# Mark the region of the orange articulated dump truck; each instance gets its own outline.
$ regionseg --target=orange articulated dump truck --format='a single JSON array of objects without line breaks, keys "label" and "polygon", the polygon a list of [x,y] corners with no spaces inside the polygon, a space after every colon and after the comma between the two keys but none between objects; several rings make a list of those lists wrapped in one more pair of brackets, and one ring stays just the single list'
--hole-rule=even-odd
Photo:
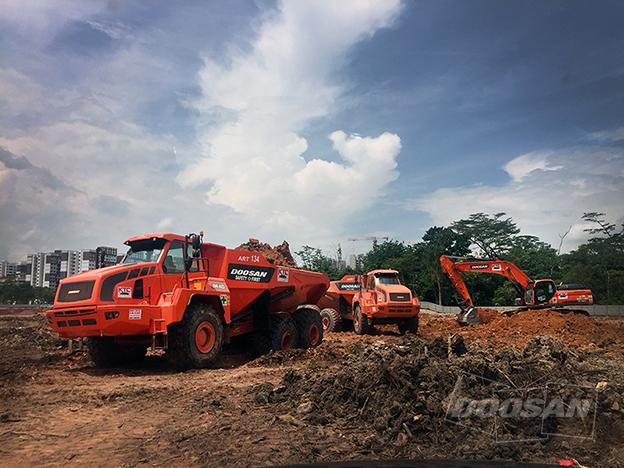
[{"label": "orange articulated dump truck", "polygon": [[203,242],[203,235],[191,234],[186,236],[168,233],[134,236],[126,241],[129,250],[120,264],[79,274],[62,280],[57,291],[53,308],[46,313],[50,326],[64,338],[87,337],[89,351],[96,365],[105,367],[119,364],[145,355],[147,346],[166,350],[166,356],[179,368],[205,367],[219,356],[223,346],[236,336],[248,335],[258,352],[299,347],[306,348],[318,346],[324,337],[317,303],[329,286],[329,278],[324,274],[271,264],[260,254]]},{"label": "orange articulated dump truck", "polygon": [[318,305],[321,310],[321,317],[324,331],[328,332],[340,330],[343,324],[343,316],[346,321],[351,320],[353,298],[360,289],[360,279],[359,275],[345,275],[340,280],[331,282],[329,287],[323,298],[319,301]]},{"label": "orange articulated dump truck", "polygon": [[400,283],[399,274],[396,270],[375,270],[363,275],[346,275],[341,280],[333,282],[318,306],[322,308],[321,314],[327,330],[337,329],[340,324],[348,321],[353,323],[354,331],[358,334],[365,334],[373,332],[375,324],[397,324],[401,334],[408,332],[417,333],[420,304],[418,297],[412,295],[411,291]]}]

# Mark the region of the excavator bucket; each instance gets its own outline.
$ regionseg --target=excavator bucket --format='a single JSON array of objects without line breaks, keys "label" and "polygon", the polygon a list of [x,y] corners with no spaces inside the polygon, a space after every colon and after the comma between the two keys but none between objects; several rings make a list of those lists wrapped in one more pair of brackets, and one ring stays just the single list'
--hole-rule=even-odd
[{"label": "excavator bucket", "polygon": [[477,311],[477,307],[472,306],[462,311],[458,314],[458,323],[463,326],[473,325],[480,324],[481,322],[480,318]]}]

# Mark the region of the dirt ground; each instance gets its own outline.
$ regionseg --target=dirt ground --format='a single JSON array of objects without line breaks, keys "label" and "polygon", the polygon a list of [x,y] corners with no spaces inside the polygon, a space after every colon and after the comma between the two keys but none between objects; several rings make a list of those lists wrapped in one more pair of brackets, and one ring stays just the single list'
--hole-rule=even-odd
[{"label": "dirt ground", "polygon": [[[587,466],[624,466],[624,321],[541,312],[502,319],[492,315],[488,323],[469,329],[457,327],[452,317],[422,314],[420,336],[400,337],[392,327],[385,327],[375,335],[361,337],[349,332],[330,333],[320,348],[273,353],[251,361],[233,346],[218,368],[178,372],[169,368],[161,357],[148,357],[136,367],[117,369],[95,369],[82,351],[69,354],[65,343],[49,331],[42,316],[0,316],[0,466],[86,464],[131,466],[166,463],[218,466],[240,466],[402,458],[415,459],[491,459],[555,463],[562,458],[575,458]],[[469,388],[488,396],[495,381],[515,390],[536,387],[547,380],[597,388],[595,430],[588,439],[552,436],[539,440],[517,442],[535,429],[530,421],[504,420],[504,432],[511,442],[501,443],[480,427],[459,426],[444,416],[449,396],[458,389],[458,375],[470,372]],[[569,434],[569,430],[592,422],[591,417],[580,420],[546,419],[551,433]]]}]

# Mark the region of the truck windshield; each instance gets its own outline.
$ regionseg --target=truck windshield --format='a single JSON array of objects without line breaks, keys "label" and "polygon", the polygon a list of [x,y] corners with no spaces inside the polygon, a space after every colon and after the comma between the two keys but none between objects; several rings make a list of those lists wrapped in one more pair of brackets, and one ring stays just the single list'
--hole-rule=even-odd
[{"label": "truck windshield", "polygon": [[379,274],[375,276],[378,278],[378,282],[379,284],[392,285],[396,285],[400,284],[398,276],[394,274]]},{"label": "truck windshield", "polygon": [[123,264],[133,264],[147,262],[156,262],[158,259],[160,254],[163,249],[166,242],[165,240],[156,238],[157,239],[150,239],[137,241],[130,243],[130,248],[122,261]]}]

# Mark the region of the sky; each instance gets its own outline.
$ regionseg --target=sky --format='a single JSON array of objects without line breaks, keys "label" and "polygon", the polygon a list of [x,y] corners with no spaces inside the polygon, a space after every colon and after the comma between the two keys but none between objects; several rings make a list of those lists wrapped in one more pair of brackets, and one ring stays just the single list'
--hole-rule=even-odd
[{"label": "sky", "polygon": [[132,234],[167,231],[187,233],[205,229],[205,240],[233,247],[253,237],[276,245],[286,238],[294,249],[311,244],[332,255],[339,243],[345,255],[367,251],[371,242],[347,240],[381,235],[408,242],[418,241],[428,227],[445,225],[475,212],[507,212],[523,231],[558,246],[559,236],[571,228],[562,250],[572,250],[588,237],[581,216],[585,211],[603,211],[613,223],[624,223],[624,2],[604,0],[598,4],[584,1],[413,0],[293,1],[90,1],[42,0],[38,2],[0,1],[0,259],[19,260],[32,251],[118,246]]}]

